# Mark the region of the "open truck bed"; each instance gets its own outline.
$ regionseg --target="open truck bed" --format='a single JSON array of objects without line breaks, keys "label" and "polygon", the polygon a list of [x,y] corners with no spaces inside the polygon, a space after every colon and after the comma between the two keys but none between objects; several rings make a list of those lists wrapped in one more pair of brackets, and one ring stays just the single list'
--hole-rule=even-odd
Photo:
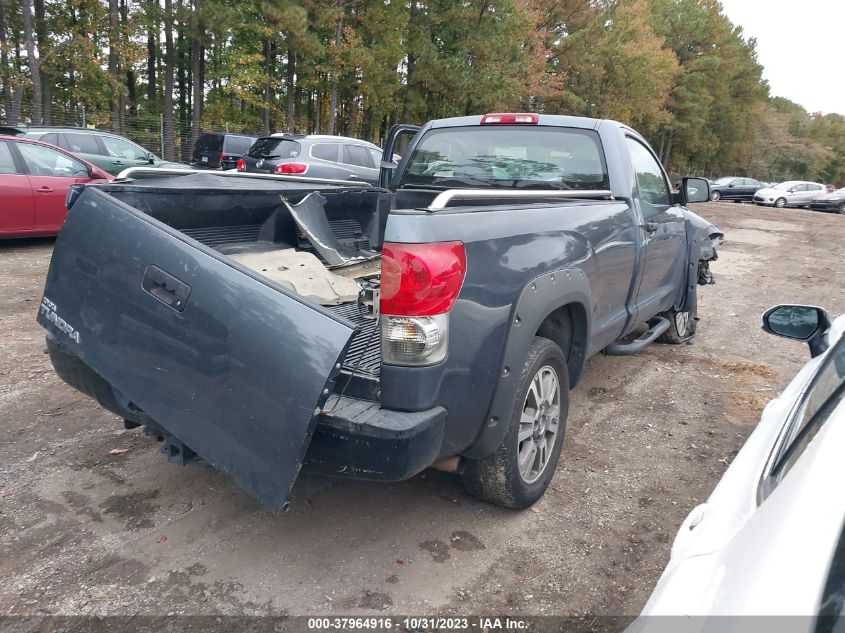
[{"label": "open truck bed", "polygon": [[[384,475],[388,478],[407,476],[407,468],[423,469],[439,448],[439,438],[432,436],[431,454],[410,463],[393,446],[421,416],[437,419],[441,412],[387,415],[378,404],[380,359],[377,320],[369,304],[354,293],[307,298],[300,293],[297,276],[318,276],[318,268],[361,290],[378,285],[378,258],[386,211],[381,191],[327,186],[318,188],[289,182],[235,181],[213,175],[192,175],[85,189],[72,206],[52,263],[38,320],[48,329],[48,348],[58,373],[69,383],[94,397],[133,426],[141,425],[164,440],[164,452],[178,464],[201,459],[231,474],[240,485],[272,507],[284,503],[315,433],[318,440],[306,462],[321,472],[335,472],[339,456],[344,468],[349,468],[350,451],[373,451],[345,434],[368,425],[376,437],[390,444]],[[297,223],[292,215],[305,208],[299,205],[309,194],[321,197],[311,213],[325,214],[324,234]],[[359,261],[330,265],[317,238],[347,253],[360,253]],[[272,273],[304,259],[313,263],[291,273],[292,284]]]}]

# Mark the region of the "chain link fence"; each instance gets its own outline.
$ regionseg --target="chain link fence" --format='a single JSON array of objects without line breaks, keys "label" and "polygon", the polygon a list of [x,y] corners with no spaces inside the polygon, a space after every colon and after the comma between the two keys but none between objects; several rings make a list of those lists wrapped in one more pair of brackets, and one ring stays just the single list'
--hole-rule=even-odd
[{"label": "chain link fence", "polygon": [[[59,126],[69,126],[105,130],[121,135],[159,156],[180,162],[187,163],[190,159],[193,145],[190,123],[181,120],[175,115],[172,147],[166,147],[163,114],[145,112],[138,109],[127,109],[114,120],[109,110],[91,110],[82,105],[65,106],[54,106],[43,115],[44,125]],[[17,121],[8,120],[6,116],[0,116],[0,125],[6,126],[25,127],[29,125],[31,120],[29,116],[23,116]],[[228,131],[228,125],[221,130],[215,131]]]}]

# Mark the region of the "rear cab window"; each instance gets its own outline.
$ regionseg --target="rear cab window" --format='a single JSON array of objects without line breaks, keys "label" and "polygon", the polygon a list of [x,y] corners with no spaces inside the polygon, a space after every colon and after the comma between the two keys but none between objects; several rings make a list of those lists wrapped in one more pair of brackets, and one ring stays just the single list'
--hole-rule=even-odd
[{"label": "rear cab window", "polygon": [[471,187],[476,186],[510,188],[597,190],[610,188],[607,169],[597,133],[592,130],[544,126],[501,125],[437,128],[428,131],[414,149],[402,178],[402,184],[442,187]]},{"label": "rear cab window", "polygon": [[296,141],[288,139],[269,137],[264,138],[259,138],[249,149],[248,156],[254,158],[260,158],[269,159],[278,158],[282,159],[289,158],[294,158],[298,156],[301,150],[300,144]]}]

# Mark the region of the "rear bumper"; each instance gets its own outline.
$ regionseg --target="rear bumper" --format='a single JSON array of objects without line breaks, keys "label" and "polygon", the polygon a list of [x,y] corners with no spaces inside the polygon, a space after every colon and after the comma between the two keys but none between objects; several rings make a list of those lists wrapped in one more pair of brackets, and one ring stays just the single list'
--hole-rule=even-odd
[{"label": "rear bumper", "polygon": [[[320,416],[302,466],[302,472],[370,480],[397,481],[409,478],[435,463],[440,456],[447,416],[446,410],[439,406],[424,411],[404,412],[380,408],[378,403],[352,398],[331,396]],[[104,408],[138,425],[147,426],[170,441],[167,432],[121,395],[103,378],[77,357],[65,351],[48,335],[47,345],[52,364],[60,378],[79,391],[93,398]]]},{"label": "rear bumper", "polygon": [[338,398],[331,396],[316,428],[302,467],[303,472],[370,480],[397,481],[411,477],[433,464],[439,457],[447,416],[446,410],[439,406],[424,411],[404,412],[380,408],[377,403],[349,398]]}]

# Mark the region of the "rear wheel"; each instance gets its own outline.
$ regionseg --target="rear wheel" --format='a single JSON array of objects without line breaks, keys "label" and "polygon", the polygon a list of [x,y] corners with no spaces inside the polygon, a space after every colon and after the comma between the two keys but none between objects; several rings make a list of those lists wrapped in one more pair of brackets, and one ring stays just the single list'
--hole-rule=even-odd
[{"label": "rear wheel", "polygon": [[502,443],[492,455],[478,460],[467,460],[462,476],[464,487],[476,498],[509,508],[520,509],[528,507],[541,498],[554,475],[561,452],[569,401],[569,384],[566,364],[562,349],[550,340],[535,336],[522,370],[519,388],[507,433]]},{"label": "rear wheel", "polygon": [[692,316],[690,312],[681,312],[673,310],[664,315],[670,322],[670,328],[658,338],[658,341],[670,344],[681,344],[691,339],[694,333]]},{"label": "rear wheel", "polygon": [[715,190],[711,192],[710,196],[710,200],[714,202],[720,201],[721,197],[721,192],[717,190]]},{"label": "rear wheel", "polygon": [[784,198],[778,198],[775,202],[774,206],[778,208],[784,208],[786,205],[786,199]]},{"label": "rear wheel", "polygon": [[842,202],[837,209],[837,213],[845,215],[845,202]]}]

